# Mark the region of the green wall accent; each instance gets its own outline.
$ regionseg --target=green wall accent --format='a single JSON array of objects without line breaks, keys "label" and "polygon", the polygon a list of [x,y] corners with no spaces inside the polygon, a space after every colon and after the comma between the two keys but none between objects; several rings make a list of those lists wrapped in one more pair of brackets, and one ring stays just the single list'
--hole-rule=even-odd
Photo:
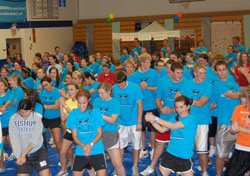
[{"label": "green wall accent", "polygon": [[[113,43],[114,48],[113,46],[114,59],[116,60],[120,59],[121,55],[120,57],[120,41],[118,40],[114,40]],[[112,32],[120,32],[120,22],[112,22]]]}]

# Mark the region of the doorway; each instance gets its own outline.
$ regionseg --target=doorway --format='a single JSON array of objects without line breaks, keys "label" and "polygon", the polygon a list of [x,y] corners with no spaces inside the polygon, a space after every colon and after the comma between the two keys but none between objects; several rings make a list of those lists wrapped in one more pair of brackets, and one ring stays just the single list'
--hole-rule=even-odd
[{"label": "doorway", "polygon": [[16,38],[12,39],[6,39],[6,48],[7,56],[11,56],[9,57],[14,58],[16,53],[18,53],[22,54],[21,51],[21,38]]}]

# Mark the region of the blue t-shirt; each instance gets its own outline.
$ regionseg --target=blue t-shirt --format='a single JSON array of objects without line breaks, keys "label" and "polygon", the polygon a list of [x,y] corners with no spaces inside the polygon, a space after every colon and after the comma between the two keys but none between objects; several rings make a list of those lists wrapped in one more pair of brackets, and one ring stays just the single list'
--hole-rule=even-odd
[{"label": "blue t-shirt", "polygon": [[[204,81],[201,83],[197,83],[193,80],[188,80],[190,81],[185,82],[181,91],[179,92],[185,96],[194,100],[200,100],[202,96],[203,97],[207,97],[207,98],[211,99],[212,93],[212,87],[210,83],[206,81]],[[199,125],[206,125],[211,123],[210,105],[208,100],[208,102],[206,104],[201,107],[193,106],[191,106],[191,114],[196,118]]]},{"label": "blue t-shirt", "polygon": [[0,107],[2,107],[7,101],[11,101],[12,102],[4,112],[3,111],[1,117],[0,115],[1,121],[2,128],[7,128],[9,125],[9,121],[11,116],[14,114],[12,106],[14,101],[13,102],[13,98],[10,91],[8,89],[5,94],[6,95],[0,96]]},{"label": "blue t-shirt", "polygon": [[220,125],[232,125],[231,118],[234,110],[237,105],[240,105],[240,99],[231,99],[227,97],[226,97],[223,95],[229,91],[236,92],[240,92],[241,90],[239,86],[236,82],[228,81],[221,81],[219,80],[214,82],[213,91],[215,101],[218,107],[218,116],[217,124]]},{"label": "blue t-shirt", "polygon": [[[79,64],[77,62],[73,62],[73,64],[75,68],[75,70],[78,70],[79,68]],[[67,62],[64,62],[64,68],[66,68]]]},{"label": "blue t-shirt", "polygon": [[[171,130],[170,139],[170,140],[169,144],[167,148],[167,152],[177,157],[184,159],[188,159],[192,158],[193,154],[193,150],[196,132],[197,130],[197,124],[198,126],[197,120],[193,115],[189,115],[184,118],[180,117],[179,116],[179,120],[184,126],[184,128],[177,129],[173,130]],[[175,123],[177,122],[175,118],[175,116],[168,121]]]},{"label": "blue t-shirt", "polygon": [[[190,80],[193,79],[193,75],[188,71],[187,67],[183,67],[183,77],[187,78],[186,79],[186,80]],[[162,78],[166,76],[168,76],[167,73],[166,66],[164,66],[161,71],[160,74],[160,78]]]},{"label": "blue t-shirt", "polygon": [[[195,48],[195,51],[201,52],[205,52],[206,55],[207,53],[207,48],[203,46],[204,47],[199,48]],[[192,52],[195,54],[195,58],[198,59],[200,55],[201,54],[196,54],[198,53]]]},{"label": "blue t-shirt", "polygon": [[228,52],[225,56],[225,57],[227,61],[231,58],[235,59],[229,63],[228,64],[227,66],[229,71],[232,67],[234,67],[233,63],[238,60],[237,59],[236,56],[237,58],[237,53],[231,53],[230,55]]},{"label": "blue t-shirt", "polygon": [[[54,90],[48,91],[44,89],[43,90],[39,92],[39,96],[41,101],[44,105],[54,105],[55,103],[55,101],[60,100],[61,95],[60,97],[59,89],[55,87],[52,89]],[[54,119],[60,117],[60,108],[56,109],[45,109],[44,118],[49,119]]]},{"label": "blue t-shirt", "polygon": [[[69,113],[66,124],[66,128],[71,129],[76,129],[78,138],[84,145],[86,144],[90,144],[95,138],[98,133],[97,134],[97,129],[103,126],[104,125],[104,121],[103,120],[102,115],[99,109],[95,108],[92,110],[88,109],[84,112],[81,112],[79,108],[77,108]],[[92,147],[90,155],[95,155],[104,153],[104,148],[103,143],[101,138],[96,144]],[[75,153],[78,156],[85,156],[84,151],[83,153],[83,148],[78,145],[77,145]]]},{"label": "blue t-shirt", "polygon": [[[95,108],[98,108],[101,112],[103,114],[110,117],[114,114],[115,115],[120,115],[120,104],[118,100],[114,98],[111,99],[107,101],[105,101],[100,98],[96,98],[93,104]],[[104,121],[104,125],[102,129],[104,133],[105,132],[118,132],[118,125],[117,121],[113,124],[112,124],[108,122]]]},{"label": "blue t-shirt", "polygon": [[141,55],[141,51],[142,47],[138,48],[136,48],[132,49],[131,55],[134,57],[135,55],[136,50],[139,54],[140,55]]},{"label": "blue t-shirt", "polygon": [[115,98],[120,102],[121,108],[121,114],[118,120],[118,123],[125,126],[130,126],[135,125],[137,124],[138,112],[138,106],[137,102],[143,99],[143,96],[141,91],[139,87],[135,84],[131,82],[128,82],[128,84],[123,90],[118,87],[116,83],[113,87],[113,92],[114,98]]},{"label": "blue t-shirt", "polygon": [[124,67],[124,62],[130,58],[132,56],[129,54],[127,55],[122,55],[121,58],[121,63]]},{"label": "blue t-shirt", "polygon": [[88,73],[92,74],[91,69],[88,67],[82,68],[81,66],[80,71],[85,72],[90,72]]},{"label": "blue t-shirt", "polygon": [[98,63],[93,63],[95,64],[91,64],[87,67],[91,68],[89,69],[94,71],[91,73],[94,75],[98,73],[98,69],[99,67]]},{"label": "blue t-shirt", "polygon": [[[168,79],[161,79],[161,80],[158,87],[156,91],[156,98],[161,99],[159,100],[163,101],[163,107],[167,106],[171,108],[175,108],[175,94],[180,91],[183,87],[183,85],[185,81],[183,80],[179,82],[174,82],[170,79],[167,76],[166,78]],[[173,113],[169,114],[160,114],[160,118],[165,119],[163,120],[168,120],[171,118],[176,116],[178,114],[176,113]]]},{"label": "blue t-shirt", "polygon": [[248,50],[248,55],[250,55],[250,46]]},{"label": "blue t-shirt", "polygon": [[29,78],[23,79],[24,83],[28,89],[30,89],[34,87],[34,79],[31,77],[27,77]]},{"label": "blue t-shirt", "polygon": [[39,114],[41,114],[42,118],[43,116],[43,105],[37,102],[36,101],[35,106],[34,112],[35,112]]},{"label": "blue t-shirt", "polygon": [[[11,90],[11,94],[14,100],[13,103],[13,111],[16,112],[17,112],[18,107],[19,103],[23,98],[24,100],[24,92],[23,90],[19,85],[16,89],[12,88]],[[15,99],[17,101],[15,105],[14,106],[15,101],[14,103]]]},{"label": "blue t-shirt", "polygon": [[17,74],[21,79],[22,81],[23,79],[21,73],[21,71],[13,71],[11,75]]},{"label": "blue t-shirt", "polygon": [[238,48],[238,52],[241,52],[246,51],[245,47],[242,45],[233,45],[234,50],[236,48]]},{"label": "blue t-shirt", "polygon": [[[157,87],[158,85],[158,74],[156,70],[151,68],[145,72],[142,73],[140,70],[138,70],[134,73],[133,73],[132,77],[132,81],[140,87],[141,82],[143,81],[147,83],[148,85],[148,87]],[[156,103],[155,102],[156,96],[155,92],[150,90],[144,89],[143,88],[142,93],[144,98],[143,101],[143,110],[146,111],[150,110],[157,109]]]},{"label": "blue t-shirt", "polygon": [[62,83],[64,82],[59,81],[59,83],[58,87],[56,87],[56,80],[52,80],[52,86],[57,88],[60,90],[63,89],[65,90],[66,89],[64,84]]},{"label": "blue t-shirt", "polygon": [[91,85],[83,87],[85,88],[83,89],[85,89],[89,91],[91,90],[89,89],[93,89],[97,92],[91,94],[91,103],[93,103],[95,99],[99,97],[99,95],[97,91],[97,88],[100,83],[96,81]]},{"label": "blue t-shirt", "polygon": [[41,80],[39,78],[34,84],[33,89],[35,89],[37,91],[39,86],[41,85]]}]

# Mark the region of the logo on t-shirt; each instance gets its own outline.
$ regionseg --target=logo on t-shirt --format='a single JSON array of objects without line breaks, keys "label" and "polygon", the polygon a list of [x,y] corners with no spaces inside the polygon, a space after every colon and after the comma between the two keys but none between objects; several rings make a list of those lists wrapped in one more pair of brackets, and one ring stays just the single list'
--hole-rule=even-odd
[{"label": "logo on t-shirt", "polygon": [[129,101],[129,97],[128,94],[120,94],[119,97],[118,96],[121,106],[123,106],[130,107],[131,105]]},{"label": "logo on t-shirt", "polygon": [[184,140],[184,136],[182,130],[183,129],[178,129],[174,130],[171,130],[171,138],[180,140]]}]

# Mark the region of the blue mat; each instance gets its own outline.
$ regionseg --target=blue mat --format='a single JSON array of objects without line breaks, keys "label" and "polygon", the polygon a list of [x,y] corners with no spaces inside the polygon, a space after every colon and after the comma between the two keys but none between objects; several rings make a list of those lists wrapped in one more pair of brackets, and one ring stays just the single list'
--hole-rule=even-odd
[{"label": "blue mat", "polygon": [[[50,164],[50,168],[51,170],[52,176],[56,175],[59,172],[60,168],[58,165],[59,159],[59,155],[56,149],[55,148],[51,148],[49,144],[48,148],[48,152]],[[128,176],[132,175],[132,166],[133,162],[132,155],[132,150],[131,146],[129,146],[127,151],[124,156],[124,166],[126,170],[126,175]],[[15,176],[16,174],[16,168],[15,164],[16,160],[12,161],[6,161],[5,164],[6,172],[2,174],[0,174],[0,176]],[[139,165],[138,166],[139,172],[143,171],[150,163],[151,161],[149,157],[148,158],[142,159],[139,161]],[[196,167],[199,165],[198,155],[196,153],[193,158],[194,166],[193,168],[195,172],[195,176],[197,176],[201,175],[201,172],[197,171]],[[216,174],[215,163],[215,159],[216,158],[212,157],[213,165],[208,168],[208,172],[210,176],[215,176]],[[111,160],[107,160],[107,167],[108,165],[107,172],[107,176],[111,176],[111,175],[114,170],[114,169],[111,163]],[[8,154],[10,154],[10,149],[7,144],[6,146],[5,144],[5,149]],[[156,170],[156,174],[157,176],[161,176],[161,174],[157,166]],[[32,176],[38,176],[38,174],[35,170],[33,175],[32,173]],[[146,144],[150,143],[149,142],[148,138],[148,134],[146,134],[147,138]],[[72,175],[72,171],[68,170],[70,176]],[[85,173],[84,176],[86,175],[87,176],[89,174]],[[158,166],[160,161],[159,160],[157,165]],[[174,175],[176,174],[170,174],[172,175],[170,176]],[[147,149],[150,150],[150,148]]]}]

